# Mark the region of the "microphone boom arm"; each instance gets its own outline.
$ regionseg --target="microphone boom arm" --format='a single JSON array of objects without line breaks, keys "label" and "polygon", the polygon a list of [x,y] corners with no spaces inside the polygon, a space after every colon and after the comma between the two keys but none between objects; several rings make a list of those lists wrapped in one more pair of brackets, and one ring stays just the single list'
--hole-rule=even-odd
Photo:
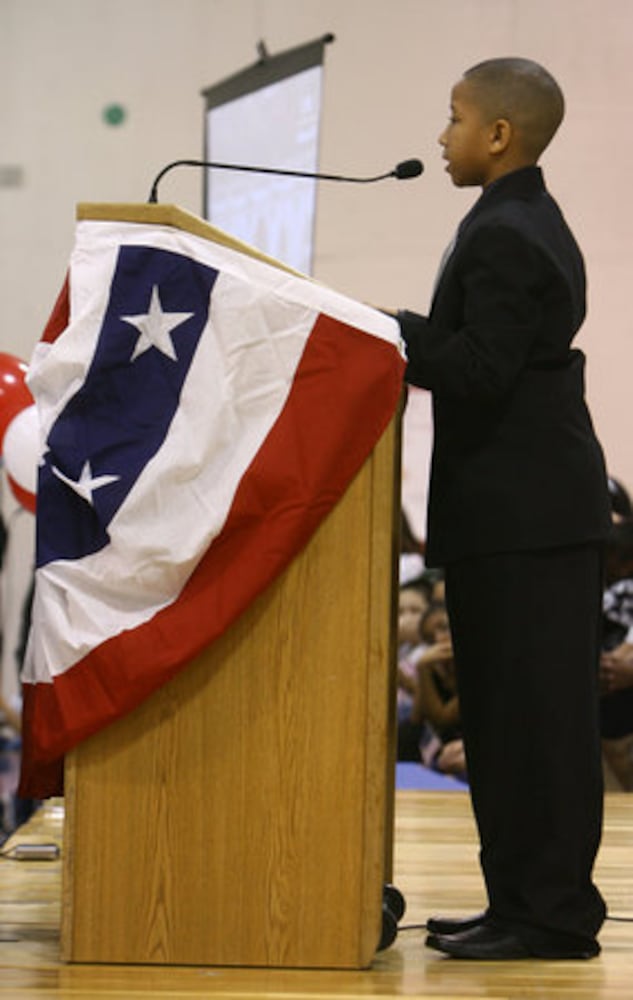
[{"label": "microphone boom arm", "polygon": [[303,171],[279,168],[262,167],[193,159],[179,159],[168,164],[160,171],[154,180],[149,198],[148,203],[157,203],[157,191],[159,183],[166,173],[179,166],[191,166],[212,168],[313,179],[326,180],[355,183],[372,183],[392,176],[402,180],[422,174],[423,168],[421,161],[413,159],[401,162],[392,170],[386,173],[372,177],[359,178],[325,173],[314,173]]}]

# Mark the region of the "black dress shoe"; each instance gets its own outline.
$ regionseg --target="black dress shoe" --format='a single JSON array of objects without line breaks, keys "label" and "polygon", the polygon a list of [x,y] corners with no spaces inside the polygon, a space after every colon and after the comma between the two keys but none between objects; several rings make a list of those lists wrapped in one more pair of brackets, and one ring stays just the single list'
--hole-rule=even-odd
[{"label": "black dress shoe", "polygon": [[425,945],[455,958],[473,960],[504,961],[540,958],[545,960],[564,959],[588,959],[596,956],[600,950],[597,942],[589,942],[585,945],[571,948],[545,944],[537,951],[531,950],[509,929],[488,922],[462,932],[451,935],[429,934]]},{"label": "black dress shoe", "polygon": [[430,933],[443,935],[459,933],[481,925],[488,919],[488,911],[484,911],[480,913],[467,918],[430,917],[426,923],[426,928]]},{"label": "black dress shoe", "polygon": [[499,928],[491,924],[481,924],[455,934],[430,934],[425,942],[427,946],[455,958],[475,960],[519,960],[533,957],[527,948],[511,931]]}]

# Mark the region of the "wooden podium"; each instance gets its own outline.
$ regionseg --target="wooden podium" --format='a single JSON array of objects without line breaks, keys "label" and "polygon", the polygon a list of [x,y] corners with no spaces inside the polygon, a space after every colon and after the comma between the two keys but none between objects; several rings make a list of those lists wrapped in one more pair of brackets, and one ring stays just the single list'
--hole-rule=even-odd
[{"label": "wooden podium", "polygon": [[67,757],[62,946],[65,961],[355,969],[370,965],[381,935],[383,883],[390,880],[395,728],[394,611],[393,599],[399,516],[399,429],[395,418],[342,498],[292,564],[221,638],[135,711],[81,744]]}]

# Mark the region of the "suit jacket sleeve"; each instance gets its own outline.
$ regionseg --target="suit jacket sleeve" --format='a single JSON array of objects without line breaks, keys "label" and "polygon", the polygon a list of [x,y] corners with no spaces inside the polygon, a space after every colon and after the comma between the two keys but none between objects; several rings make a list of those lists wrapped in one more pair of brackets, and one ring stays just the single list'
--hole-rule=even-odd
[{"label": "suit jacket sleeve", "polygon": [[[552,333],[544,329],[543,301],[551,298],[551,284],[557,284],[553,266],[542,251],[527,240],[524,235],[507,225],[497,224],[479,228],[464,238],[464,246],[456,249],[446,279],[440,281],[430,319],[407,311],[398,314],[408,359],[407,380],[417,386],[463,399],[494,401],[507,393],[524,367]],[[450,285],[450,296],[454,303],[455,326],[440,327],[434,319],[435,306],[445,292],[444,284]],[[559,344],[563,357],[569,345],[567,334],[564,343]]]}]

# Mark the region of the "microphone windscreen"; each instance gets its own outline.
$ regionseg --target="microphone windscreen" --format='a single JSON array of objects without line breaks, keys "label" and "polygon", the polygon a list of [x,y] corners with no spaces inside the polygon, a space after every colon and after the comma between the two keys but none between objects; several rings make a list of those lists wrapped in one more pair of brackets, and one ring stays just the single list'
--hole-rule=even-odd
[{"label": "microphone windscreen", "polygon": [[418,176],[422,173],[424,168],[422,162],[418,159],[409,159],[397,164],[393,172],[398,179],[406,179]]}]

